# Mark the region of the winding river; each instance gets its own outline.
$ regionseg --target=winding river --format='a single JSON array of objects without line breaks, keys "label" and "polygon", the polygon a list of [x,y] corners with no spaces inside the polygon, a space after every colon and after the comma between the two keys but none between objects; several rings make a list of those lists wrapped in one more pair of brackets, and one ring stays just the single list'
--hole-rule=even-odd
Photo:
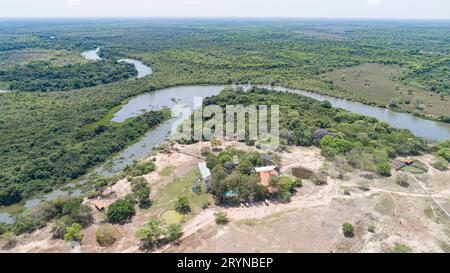
[{"label": "winding river", "polygon": [[[422,119],[406,113],[399,113],[386,109],[318,94],[302,90],[298,90],[281,87],[261,86],[262,87],[283,92],[295,93],[321,101],[328,100],[333,106],[345,109],[352,112],[373,117],[388,123],[393,127],[409,129],[416,135],[441,141],[450,139],[450,124],[443,123]],[[193,109],[193,97],[205,97],[217,95],[225,86],[219,85],[211,86],[188,86],[167,88],[139,95],[129,100],[113,117],[111,121],[120,122],[141,115],[143,111],[156,110],[177,105],[183,105]],[[135,160],[140,160],[149,156],[153,151],[155,147],[164,142],[171,131],[173,124],[183,121],[175,117],[158,126],[157,128],[146,133],[140,140],[124,149],[104,164],[94,169],[88,176],[94,175],[111,176],[121,172],[125,166],[130,164]],[[60,195],[69,193],[74,196],[82,194],[77,186],[84,183],[88,179],[84,178],[72,183],[67,190],[57,189],[46,195],[26,201],[13,207],[30,208],[37,207],[42,200],[53,200]],[[134,64],[138,72],[137,78],[141,78],[152,73],[152,69],[139,61],[130,59],[122,59],[121,61]],[[11,211],[10,207],[0,209],[0,222],[13,223],[14,219],[9,212]],[[100,60],[98,53],[100,48],[83,53],[83,57],[93,60]],[[245,89],[250,89],[252,85],[240,85]]]}]

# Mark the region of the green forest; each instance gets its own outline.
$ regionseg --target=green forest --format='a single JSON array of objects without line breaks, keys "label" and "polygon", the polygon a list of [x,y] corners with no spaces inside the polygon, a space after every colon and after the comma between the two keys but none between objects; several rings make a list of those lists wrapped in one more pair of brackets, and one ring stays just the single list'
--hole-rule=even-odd
[{"label": "green forest", "polygon": [[23,66],[17,66],[4,70],[0,71],[0,82],[5,82],[9,83],[9,89],[16,91],[63,91],[83,88],[117,81],[136,76],[137,72],[133,65],[124,63],[110,62],[103,61],[99,62],[93,62],[85,64],[71,64],[64,66],[50,66],[49,62],[39,61],[41,62],[33,62]]}]

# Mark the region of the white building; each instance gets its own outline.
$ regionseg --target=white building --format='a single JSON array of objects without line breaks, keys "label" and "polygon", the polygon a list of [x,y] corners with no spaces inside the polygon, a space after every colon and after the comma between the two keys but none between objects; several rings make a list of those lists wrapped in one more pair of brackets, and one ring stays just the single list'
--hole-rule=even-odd
[{"label": "white building", "polygon": [[211,187],[211,172],[208,167],[207,168],[206,162],[201,162],[197,164],[200,171],[201,177],[203,180],[205,184],[208,189],[208,191]]}]

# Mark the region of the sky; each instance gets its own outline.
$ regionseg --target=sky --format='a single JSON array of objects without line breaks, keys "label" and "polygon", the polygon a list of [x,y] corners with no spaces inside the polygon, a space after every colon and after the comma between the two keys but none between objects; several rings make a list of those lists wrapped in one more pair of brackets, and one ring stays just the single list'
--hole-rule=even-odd
[{"label": "sky", "polygon": [[410,19],[450,19],[450,0],[0,0],[0,18],[30,17],[278,17],[315,18],[387,18]]}]

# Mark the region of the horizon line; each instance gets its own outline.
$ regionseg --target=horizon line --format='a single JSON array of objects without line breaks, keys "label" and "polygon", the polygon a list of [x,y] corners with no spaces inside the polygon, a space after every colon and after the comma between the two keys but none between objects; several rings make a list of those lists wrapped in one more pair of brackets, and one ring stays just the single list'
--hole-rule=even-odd
[{"label": "horizon line", "polygon": [[293,19],[302,20],[320,19],[343,20],[392,20],[400,21],[404,20],[421,21],[450,21],[450,18],[432,18],[410,17],[406,18],[390,17],[312,17],[278,16],[29,16],[7,17],[1,17],[0,15],[0,20],[5,20],[36,19]]}]

